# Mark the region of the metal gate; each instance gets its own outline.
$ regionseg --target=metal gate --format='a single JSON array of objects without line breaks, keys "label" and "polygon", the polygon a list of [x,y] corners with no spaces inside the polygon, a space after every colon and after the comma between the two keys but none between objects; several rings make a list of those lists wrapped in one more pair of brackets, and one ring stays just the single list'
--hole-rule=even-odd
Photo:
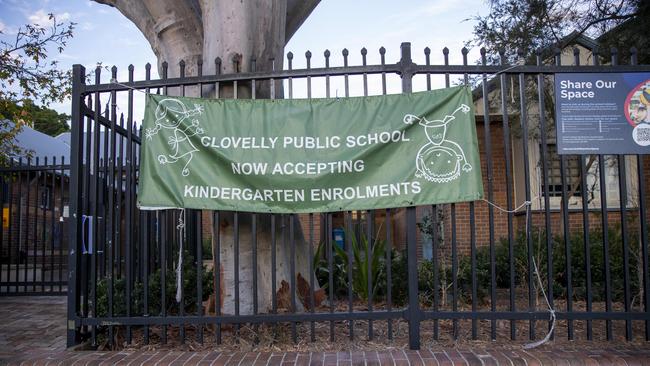
[{"label": "metal gate", "polygon": [[0,178],[2,217],[2,227],[0,231],[0,296],[11,295],[62,295],[66,293],[67,284],[68,228],[68,199],[69,167],[62,157],[49,159],[18,159],[11,161],[8,167],[0,168]]},{"label": "metal gate", "polygon": [[[161,66],[162,78],[151,81],[149,63],[145,69],[145,80],[134,81],[134,66],[129,67],[127,81],[117,81],[117,68],[111,69],[110,82],[102,82],[102,68],[94,70],[95,84],[86,84],[87,72],[80,64],[73,67],[71,182],[71,214],[68,298],[68,346],[87,338],[95,344],[102,333],[113,343],[118,329],[125,329],[125,341],[167,342],[169,338],[221,344],[249,336],[253,343],[269,338],[296,342],[340,339],[407,340],[411,349],[446,338],[540,340],[554,324],[556,337],[595,339],[650,339],[650,325],[647,239],[649,159],[639,156],[557,156],[550,133],[554,115],[538,112],[534,119],[531,105],[544,106],[551,98],[548,92],[557,73],[650,71],[650,67],[635,65],[635,50],[628,65],[620,65],[614,52],[609,66],[597,65],[601,58],[593,56],[594,65],[581,66],[578,52],[569,66],[561,65],[560,51],[515,65],[487,65],[484,50],[482,65],[468,65],[466,48],[462,50],[462,64],[451,65],[447,48],[436,65],[428,48],[422,53],[423,64],[414,64],[409,43],[403,43],[396,63],[387,62],[388,51],[379,49],[379,64],[367,65],[368,50],[360,50],[361,66],[349,66],[349,51],[342,50],[343,66],[330,66],[330,51],[324,52],[323,67],[312,68],[312,53],[305,53],[304,68],[294,69],[294,54],[287,54],[287,70],[256,72],[254,59],[249,73],[202,75],[202,64],[197,64],[198,76],[185,77],[185,63]],[[273,99],[282,85],[286,97],[329,98],[411,92],[454,83],[475,83],[477,119],[487,203],[482,201],[427,207],[300,215],[271,215],[185,210],[185,237],[179,237],[177,225],[181,212],[176,210],[138,211],[137,205],[140,134],[133,106],[144,93],[184,95],[191,89],[200,97],[217,97],[225,85],[236,91],[244,85],[254,99],[263,87]],[[236,275],[242,266],[257,268],[257,227],[269,219],[272,246],[290,247],[288,292],[276,285],[277,257],[272,256],[270,289],[273,307],[258,309],[258,274],[254,272],[251,284],[241,285]],[[222,246],[232,245],[235,305],[233,312],[225,312],[221,306]],[[295,273],[296,230],[304,230],[310,258],[310,274],[301,280]],[[188,252],[181,274],[181,302],[174,301],[178,249],[182,241]],[[240,294],[252,290],[252,311],[240,311]],[[220,234],[226,215],[235,235],[225,243]],[[251,241],[252,253],[242,258],[239,247],[245,235]],[[179,78],[167,78],[168,67],[179,67]],[[365,263],[367,271],[359,286],[358,271]],[[221,62],[238,63],[240,59],[215,59],[219,71]],[[337,228],[343,229],[344,239],[330,235]],[[378,267],[369,266],[369,257],[377,257]],[[355,249],[364,260],[354,263]],[[636,201],[630,204],[632,190]]]}]

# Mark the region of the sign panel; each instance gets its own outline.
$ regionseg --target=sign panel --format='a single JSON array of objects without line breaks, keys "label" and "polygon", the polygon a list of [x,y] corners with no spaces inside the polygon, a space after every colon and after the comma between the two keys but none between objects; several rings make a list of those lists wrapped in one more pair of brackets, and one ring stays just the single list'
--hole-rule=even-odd
[{"label": "sign panel", "polygon": [[557,146],[559,154],[650,154],[650,73],[569,73],[555,75],[555,85]]},{"label": "sign panel", "polygon": [[471,94],[466,86],[410,94],[332,99],[250,100],[201,99],[152,95],[147,96],[142,136],[139,204],[143,209],[184,208],[284,213],[317,212],[386,208],[477,200],[483,197],[481,173]]},{"label": "sign panel", "polygon": [[2,226],[4,229],[8,229],[10,220],[9,207],[3,207],[2,210]]}]

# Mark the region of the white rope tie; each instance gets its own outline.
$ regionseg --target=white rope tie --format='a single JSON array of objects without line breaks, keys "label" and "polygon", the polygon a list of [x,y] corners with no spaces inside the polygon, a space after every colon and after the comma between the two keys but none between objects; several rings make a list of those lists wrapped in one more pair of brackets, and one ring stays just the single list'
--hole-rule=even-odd
[{"label": "white rope tie", "polygon": [[481,201],[483,201],[494,207],[499,210],[506,213],[514,213],[518,212],[522,208],[526,206],[529,206],[533,203],[530,201],[525,201],[519,206],[511,210],[508,210],[501,207],[485,199],[481,199]]},{"label": "white rope tie", "polygon": [[179,248],[178,261],[176,271],[177,282],[176,301],[180,304],[182,297],[182,280],[181,276],[182,272],[182,263],[183,259],[182,255],[183,251],[184,233],[185,224],[184,219],[184,211],[185,210],[181,209],[178,221],[177,229],[179,233]]},{"label": "white rope tie", "polygon": [[144,94],[147,94],[147,92],[143,91],[140,89],[124,84],[117,81],[117,79],[112,79],[111,78],[110,83],[118,85]]},{"label": "white rope tie", "polygon": [[[534,255],[532,256],[532,263],[537,280],[550,314],[551,326],[548,332],[544,338],[538,341],[526,344],[522,347],[525,349],[532,349],[544,344],[549,341],[554,331],[556,323],[556,312],[551,305],[545,290]],[[529,229],[528,225],[530,214],[530,209],[532,204],[532,200],[525,201],[517,207],[511,210],[505,209],[485,199],[481,199],[495,208],[503,212],[510,213],[515,213],[525,207],[526,209],[526,221],[525,232],[528,233]]]}]

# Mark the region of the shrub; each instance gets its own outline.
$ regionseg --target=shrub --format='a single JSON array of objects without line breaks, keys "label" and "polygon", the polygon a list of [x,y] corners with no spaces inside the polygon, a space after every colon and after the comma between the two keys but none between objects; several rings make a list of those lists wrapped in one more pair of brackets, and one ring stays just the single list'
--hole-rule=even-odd
[{"label": "shrub", "polygon": [[[623,242],[620,227],[610,227],[607,231],[609,247],[610,287],[613,301],[624,301],[624,275]],[[572,232],[567,242],[571,259],[571,282],[573,291],[572,295],[574,300],[586,300],[586,275],[584,242],[582,232]],[[605,297],[605,277],[603,236],[601,230],[592,230],[589,234],[590,264],[592,285],[591,290],[593,301],[603,301]],[[567,294],[567,272],[565,243],[562,236],[554,236],[551,240],[553,294],[555,298],[565,298]],[[528,260],[528,249],[524,231],[517,234],[513,243],[514,286],[527,285],[529,271]],[[476,249],[476,276],[478,292],[477,296],[479,301],[483,301],[488,296],[491,280],[490,257],[489,246]],[[510,272],[509,247],[507,239],[501,239],[495,245],[496,270],[495,275],[497,288],[510,288]],[[531,242],[534,258],[545,289],[548,288],[547,251],[546,233],[538,228],[533,228]],[[633,297],[639,289],[638,276],[638,238],[635,232],[628,232],[630,290]],[[471,301],[472,278],[471,273],[471,256],[465,256],[459,260],[458,274],[459,298]],[[537,278],[533,276],[534,286],[538,287]],[[449,272],[449,278],[451,269],[447,266],[444,270]]]},{"label": "shrub", "polygon": [[[185,250],[183,258],[183,292],[184,310],[188,313],[197,312],[197,283],[196,260]],[[161,301],[162,294],[161,287],[161,271],[158,269],[149,276],[148,283],[148,314],[162,314]],[[178,314],[180,304],[176,302],[176,269],[167,269],[165,279],[165,299],[167,314]],[[113,316],[126,316],[126,279],[122,277],[113,280]],[[108,291],[109,283],[108,278],[103,278],[97,282],[97,316],[102,317],[107,316],[109,307]],[[135,280],[132,288],[131,305],[131,315],[143,315],[144,311],[144,283]],[[202,270],[202,301],[206,300],[213,291],[213,272]]]}]

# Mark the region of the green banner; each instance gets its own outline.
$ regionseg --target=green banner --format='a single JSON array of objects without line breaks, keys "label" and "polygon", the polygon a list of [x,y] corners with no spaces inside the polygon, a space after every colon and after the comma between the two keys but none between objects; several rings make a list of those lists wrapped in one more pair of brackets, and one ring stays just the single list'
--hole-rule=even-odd
[{"label": "green banner", "polygon": [[284,213],[344,211],[469,201],[483,198],[483,189],[471,93],[468,87],[455,87],[435,91],[407,94],[327,99],[253,100],[205,99],[148,95],[143,126],[138,203],[142,209],[184,208]]}]

